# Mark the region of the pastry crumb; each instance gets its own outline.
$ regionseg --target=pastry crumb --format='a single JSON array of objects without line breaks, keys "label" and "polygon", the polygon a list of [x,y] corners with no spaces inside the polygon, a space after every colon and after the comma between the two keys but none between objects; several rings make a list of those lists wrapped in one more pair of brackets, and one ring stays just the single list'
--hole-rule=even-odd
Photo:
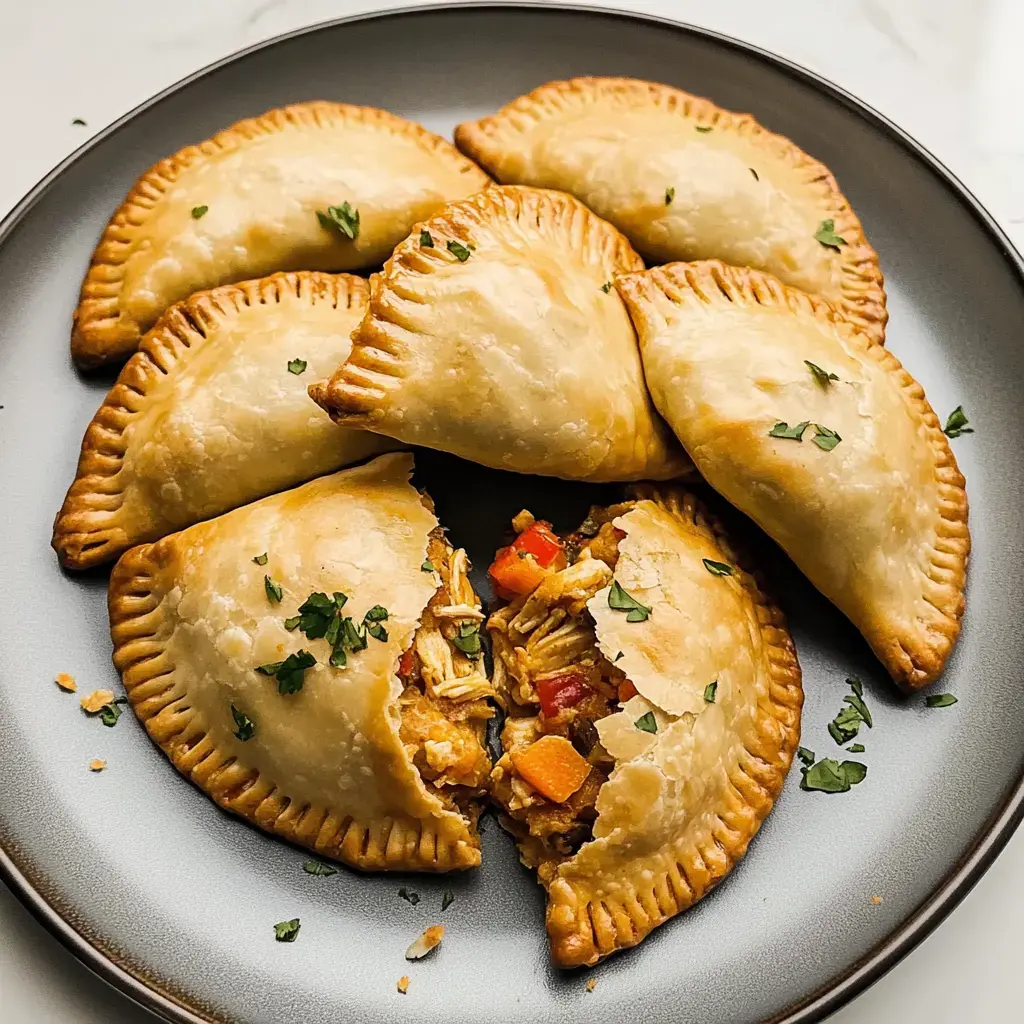
[{"label": "pastry crumb", "polygon": [[90,771],[97,772],[104,770],[107,764],[105,760],[96,758],[89,763],[89,767]]},{"label": "pastry crumb", "polygon": [[114,694],[111,690],[102,689],[94,691],[87,695],[82,696],[80,700],[81,709],[90,714],[95,714],[101,711],[104,707],[113,702],[114,698]]},{"label": "pastry crumb", "polygon": [[406,994],[408,990],[410,981],[409,976],[402,976],[397,983],[397,991],[402,994]]},{"label": "pastry crumb", "polygon": [[426,929],[407,949],[405,954],[406,960],[415,960],[424,957],[440,944],[445,934],[445,929],[443,925],[434,925]]},{"label": "pastry crumb", "polygon": [[586,991],[589,993],[593,992],[596,987],[597,982],[597,978],[590,978],[586,983]]},{"label": "pastry crumb", "polygon": [[516,533],[521,533],[530,528],[536,521],[532,513],[523,508],[512,520],[512,526]]},{"label": "pastry crumb", "polygon": [[880,905],[884,902],[883,897],[879,895],[871,896],[871,903],[875,905]]},{"label": "pastry crumb", "polygon": [[66,692],[72,693],[77,691],[77,683],[73,676],[67,673],[58,673],[54,679],[59,688]]}]

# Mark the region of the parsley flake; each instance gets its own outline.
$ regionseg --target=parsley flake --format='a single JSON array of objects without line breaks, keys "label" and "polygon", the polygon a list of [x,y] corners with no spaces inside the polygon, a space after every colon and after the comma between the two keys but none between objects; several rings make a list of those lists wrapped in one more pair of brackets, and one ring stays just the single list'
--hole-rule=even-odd
[{"label": "parsley flake", "polygon": [[622,658],[624,657],[624,652],[620,651],[619,651],[613,660],[613,662],[617,662],[618,661]]},{"label": "parsley flake", "polygon": [[665,190],[665,205],[670,205],[674,199],[676,191],[674,187],[670,187]]},{"label": "parsley flake", "polygon": [[251,739],[254,734],[254,724],[250,718],[231,704],[230,706],[231,714],[236,726],[234,734],[240,741],[245,742]]},{"label": "parsley flake", "polygon": [[715,703],[716,695],[718,684],[717,680],[708,684],[705,688],[703,694],[704,703]]},{"label": "parsley flake", "polygon": [[841,746],[856,738],[863,723],[870,729],[873,725],[871,713],[863,699],[863,685],[857,678],[850,678],[846,680],[852,692],[843,698],[845,705],[828,725],[828,731],[836,743]]},{"label": "parsley flake", "polygon": [[471,658],[477,658],[481,652],[481,640],[479,628],[479,624],[474,622],[464,622],[459,624],[458,633],[450,640],[458,649]]},{"label": "parsley flake", "polygon": [[867,766],[855,761],[844,761],[840,763],[834,760],[826,758],[803,770],[801,788],[806,791],[815,791],[829,793],[847,792],[854,786],[863,781],[867,774]]},{"label": "parsley flake", "polygon": [[825,451],[831,451],[841,442],[842,438],[838,433],[823,425],[816,423],[812,424],[816,434],[812,437],[812,442]]},{"label": "parsley flake", "polygon": [[80,118],[73,118],[71,124],[77,126],[86,126],[86,121]]},{"label": "parsley flake", "polygon": [[412,905],[415,906],[420,902],[421,897],[414,891],[410,890],[405,887],[401,887],[398,891],[398,896],[404,899]]},{"label": "parsley flake", "polygon": [[279,694],[292,694],[302,689],[304,682],[304,671],[316,665],[316,659],[308,652],[300,649],[280,662],[265,664],[257,667],[256,671],[264,675],[273,677],[277,680]]},{"label": "parsley flake", "polygon": [[647,733],[656,734],[658,731],[657,721],[653,712],[649,711],[635,721],[634,724],[636,729]]},{"label": "parsley flake", "polygon": [[961,404],[951,412],[946,422],[944,429],[944,433],[952,439],[959,438],[962,434],[972,433],[975,431],[968,424],[968,420]]},{"label": "parsley flake", "polygon": [[754,168],[750,167],[748,169],[752,175],[755,181],[759,181],[759,176]]},{"label": "parsley flake", "polygon": [[446,248],[462,263],[466,262],[470,257],[472,250],[472,246],[468,247],[455,240],[448,240]]},{"label": "parsley flake", "polygon": [[264,579],[265,589],[268,599],[272,603],[281,603],[283,596],[283,591],[281,586],[268,575],[265,575]]},{"label": "parsley flake", "polygon": [[420,567],[422,572],[433,572],[437,570],[433,563],[429,560],[425,560]]},{"label": "parsley flake", "polygon": [[119,719],[121,714],[121,705],[127,704],[126,698],[116,698],[115,700],[102,707],[98,715],[98,717],[105,727],[114,727]]},{"label": "parsley flake", "polygon": [[940,708],[950,706],[958,702],[958,698],[951,694],[947,693],[937,694],[928,695],[925,699],[926,706],[930,708]]},{"label": "parsley flake", "polygon": [[814,752],[807,748],[800,746],[797,751],[797,755],[800,760],[806,767],[810,767],[814,763],[816,756]]},{"label": "parsley flake", "polygon": [[854,753],[861,753],[865,752],[865,746],[860,743],[855,743],[850,746],[846,748],[847,752]]},{"label": "parsley flake", "polygon": [[419,236],[419,242],[421,247],[434,247],[434,242],[431,233],[426,229],[421,229]]},{"label": "parsley flake", "polygon": [[263,554],[253,557],[252,562],[257,565],[262,566],[266,565],[268,560],[268,555],[265,551]]},{"label": "parsley flake", "polygon": [[351,240],[357,239],[360,231],[360,216],[358,210],[354,208],[346,201],[339,206],[328,206],[326,213],[317,210],[317,217],[322,227],[336,230]]},{"label": "parsley flake", "polygon": [[294,942],[299,932],[301,926],[299,917],[291,920],[281,922],[274,925],[275,940],[279,942]]},{"label": "parsley flake", "polygon": [[443,912],[454,902],[455,898],[454,893],[450,890],[446,890],[443,896],[441,907],[441,911]]},{"label": "parsley flake", "polygon": [[191,208],[191,214],[192,218],[197,220],[203,217],[207,213],[209,208],[208,205],[201,205]]},{"label": "parsley flake", "polygon": [[703,557],[702,561],[704,566],[709,573],[716,576],[732,576],[734,573],[733,567],[725,563]]},{"label": "parsley flake", "polygon": [[627,612],[627,622],[636,622],[645,621],[651,613],[651,608],[644,605],[628,594],[617,581],[613,581],[608,596],[608,604],[611,609]]},{"label": "parsley flake", "polygon": [[805,364],[809,369],[817,382],[824,391],[828,391],[832,381],[839,381],[840,379],[835,373],[829,372],[812,362],[808,360],[804,360]]},{"label": "parsley flake", "polygon": [[337,873],[337,869],[321,861],[312,859],[304,862],[303,867],[304,872],[316,876],[327,877]]},{"label": "parsley flake", "polygon": [[713,126],[699,125],[695,126],[695,130],[700,133],[708,133],[713,130]]},{"label": "parsley flake", "polygon": [[601,291],[606,294],[610,293],[613,286],[613,281],[606,281],[601,287]]},{"label": "parsley flake", "polygon": [[306,370],[308,364],[307,361],[296,358],[291,360],[287,364],[288,372],[298,376]]},{"label": "parsley flake", "polygon": [[791,427],[784,421],[779,421],[772,428],[767,435],[771,437],[801,441],[804,432],[810,424],[809,421],[803,421]]},{"label": "parsley flake", "polygon": [[846,240],[834,231],[834,219],[828,219],[823,221],[814,235],[815,239],[824,246],[838,251],[840,246],[846,244]]}]

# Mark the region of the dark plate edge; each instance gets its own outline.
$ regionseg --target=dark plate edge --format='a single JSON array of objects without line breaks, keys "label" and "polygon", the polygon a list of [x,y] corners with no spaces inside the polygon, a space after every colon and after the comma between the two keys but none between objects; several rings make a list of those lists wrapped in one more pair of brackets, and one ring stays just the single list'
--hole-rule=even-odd
[{"label": "dark plate edge", "polygon": [[[1000,226],[973,194],[938,158],[877,110],[816,73],[760,47],[708,29],[649,14],[550,0],[457,0],[453,2],[413,6],[332,19],[287,32],[245,47],[192,73],[144,101],[84,143],[45,175],[0,222],[0,246],[54,183],[81,156],[117,132],[130,121],[193,82],[267,47],[322,30],[363,21],[480,9],[550,11],[645,22],[683,34],[704,38],[781,70],[834,99],[892,139],[935,174],[996,243],[1024,289],[1024,261]],[[815,1024],[838,1010],[889,971],[929,935],[969,893],[1008,842],[1024,816],[1024,773],[1008,788],[1007,797],[958,864],[917,909],[867,955],[829,983],[763,1024]],[[48,932],[89,969],[138,1004],[173,1024],[228,1024],[166,994],[157,980],[145,977],[137,968],[117,964],[117,954],[84,935],[63,919],[30,879],[28,863],[17,864],[11,840],[0,834],[0,878]]]}]

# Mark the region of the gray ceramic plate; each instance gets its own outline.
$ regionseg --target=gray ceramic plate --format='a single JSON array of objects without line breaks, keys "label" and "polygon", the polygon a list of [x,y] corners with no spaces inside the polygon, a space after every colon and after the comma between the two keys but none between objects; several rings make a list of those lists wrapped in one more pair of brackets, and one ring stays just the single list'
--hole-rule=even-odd
[{"label": "gray ceramic plate", "polygon": [[[0,228],[0,552],[0,862],[5,878],[56,935],[99,973],[171,1021],[285,1021],[567,1021],[734,1022],[818,1020],[894,962],[956,903],[1005,841],[1020,815],[1024,723],[1022,559],[1024,308],[1020,260],[986,214],[949,174],[894,127],[827,83],[766,54],[707,33],[625,15],[505,5],[395,14],[329,25],[264,44],[181,83],[108,130],[42,183]],[[963,402],[978,432],[954,442],[970,491],[975,549],[965,633],[941,688],[959,694],[959,704],[939,711],[896,697],[860,639],[763,538],[751,536],[792,620],[805,676],[804,743],[835,753],[825,729],[853,672],[865,679],[876,724],[865,738],[870,775],[854,792],[833,797],[799,791],[796,772],[746,860],[715,893],[632,951],[597,969],[597,991],[584,994],[584,975],[563,976],[547,967],[540,892],[493,821],[484,836],[484,868],[461,878],[411,881],[423,898],[415,908],[395,895],[403,878],[304,875],[303,854],[224,815],[178,776],[128,714],[114,730],[86,718],[51,680],[67,670],[86,688],[118,685],[110,662],[103,575],[63,577],[48,548],[50,523],[73,472],[79,438],[110,381],[78,378],[68,361],[68,328],[80,280],[97,235],[137,174],[163,156],[237,119],[288,102],[318,97],[383,106],[444,132],[547,80],[578,74],[629,74],[672,83],[756,116],[831,166],[881,255],[890,297],[890,345],[924,384],[940,415]],[[484,566],[508,519],[523,504],[568,524],[596,494],[592,489],[490,473],[430,455],[419,468],[455,538]],[[431,960],[407,966],[402,951],[421,928],[440,919],[449,927],[444,946]],[[303,932],[292,946],[275,943],[271,924],[297,915]],[[110,763],[98,776],[84,768],[97,755]],[[441,896],[450,887],[457,900],[440,918]],[[404,972],[413,978],[407,997],[394,992]]]}]

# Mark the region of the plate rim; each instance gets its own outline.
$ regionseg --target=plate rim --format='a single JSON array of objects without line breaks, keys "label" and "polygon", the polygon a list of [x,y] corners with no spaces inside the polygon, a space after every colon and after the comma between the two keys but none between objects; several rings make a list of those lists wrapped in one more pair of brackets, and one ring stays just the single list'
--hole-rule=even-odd
[{"label": "plate rim", "polygon": [[[79,159],[141,115],[193,83],[229,65],[284,42],[348,24],[423,15],[440,15],[476,10],[566,13],[651,24],[686,36],[706,40],[767,65],[829,97],[882,133],[939,178],[952,198],[968,211],[996,246],[1024,292],[1024,260],[1003,229],[968,187],[934,154],[878,110],[820,74],[767,49],[717,31],[659,15],[561,0],[450,0],[438,3],[421,3],[329,19],[284,32],[232,52],[190,73],[135,106],[81,145],[44,175],[0,221],[0,246],[4,245],[29,212]],[[1024,771],[1007,785],[1006,796],[957,863],[920,904],[862,958],[762,1024],[816,1024],[844,1006],[887,973],[938,927],[969,893],[999,855],[1024,818]],[[167,993],[155,978],[119,963],[117,955],[73,927],[43,895],[43,882],[32,882],[30,868],[20,863],[12,838],[0,833],[0,879],[35,919],[83,965],[134,1002],[172,1024],[228,1024],[227,1019],[215,1017]]]}]

